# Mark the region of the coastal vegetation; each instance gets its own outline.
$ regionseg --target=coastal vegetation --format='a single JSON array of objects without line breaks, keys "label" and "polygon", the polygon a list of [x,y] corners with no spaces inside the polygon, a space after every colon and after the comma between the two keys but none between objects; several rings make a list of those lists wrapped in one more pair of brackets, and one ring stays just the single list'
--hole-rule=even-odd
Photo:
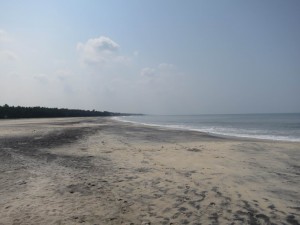
[{"label": "coastal vegetation", "polygon": [[118,113],[110,112],[106,111],[84,110],[77,109],[55,108],[51,108],[36,106],[34,107],[10,106],[6,104],[2,106],[0,106],[0,119],[5,119],[28,118],[44,118],[67,117],[94,117],[121,116],[130,115],[132,114]]}]

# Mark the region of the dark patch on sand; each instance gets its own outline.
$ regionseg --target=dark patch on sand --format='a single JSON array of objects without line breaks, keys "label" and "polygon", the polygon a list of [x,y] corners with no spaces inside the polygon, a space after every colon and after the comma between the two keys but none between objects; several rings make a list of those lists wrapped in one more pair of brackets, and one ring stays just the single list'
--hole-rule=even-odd
[{"label": "dark patch on sand", "polygon": [[146,173],[151,171],[151,168],[141,167],[143,168],[140,168],[136,169],[136,172],[142,173]]},{"label": "dark patch on sand", "polygon": [[38,149],[42,149],[53,148],[68,144],[71,144],[87,135],[90,135],[97,132],[99,128],[69,128],[49,133],[43,136],[38,136],[18,137],[0,138],[0,145],[1,149],[5,149],[10,148],[16,151],[22,151],[22,153],[30,155],[35,153]]},{"label": "dark patch on sand", "polygon": [[242,221],[245,224],[255,225],[266,224],[271,224],[270,222],[270,218],[266,215],[260,212],[258,212],[258,210],[252,207],[249,202],[245,201],[243,201],[244,205],[244,207],[243,205],[244,210],[239,210],[235,212],[234,216],[234,220]]},{"label": "dark patch on sand", "polygon": [[65,129],[60,131],[56,131],[45,135],[38,138],[30,136],[31,137],[20,137],[0,138],[0,155],[2,159],[12,160],[12,155],[21,155],[32,158],[36,160],[42,161],[47,163],[55,161],[58,161],[61,165],[80,169],[87,168],[91,161],[91,157],[85,156],[86,157],[81,157],[66,155],[59,155],[46,151],[49,149],[65,145],[72,144],[85,136],[90,135],[96,133],[99,129],[85,128],[74,128],[70,129]]},{"label": "dark patch on sand", "polygon": [[190,148],[188,149],[187,150],[187,151],[194,152],[201,152],[203,150],[196,148]]},{"label": "dark patch on sand", "polygon": [[218,219],[219,217],[217,213],[214,213],[210,215],[209,218],[210,219],[212,224],[214,225],[218,225],[219,223]]},{"label": "dark patch on sand", "polygon": [[290,224],[295,225],[299,225],[299,223],[296,219],[294,215],[290,215],[286,217],[286,221]]}]

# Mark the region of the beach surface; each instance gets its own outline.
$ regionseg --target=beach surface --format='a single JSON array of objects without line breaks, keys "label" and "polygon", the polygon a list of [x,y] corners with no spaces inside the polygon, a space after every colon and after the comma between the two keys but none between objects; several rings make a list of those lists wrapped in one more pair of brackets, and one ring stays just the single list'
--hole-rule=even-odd
[{"label": "beach surface", "polygon": [[117,121],[107,118],[61,118],[57,119],[25,119],[0,121],[0,224],[121,224],[135,225],[140,224],[268,224],[291,224],[295,225],[300,223],[300,143],[239,139],[216,137],[198,132],[151,127]]}]

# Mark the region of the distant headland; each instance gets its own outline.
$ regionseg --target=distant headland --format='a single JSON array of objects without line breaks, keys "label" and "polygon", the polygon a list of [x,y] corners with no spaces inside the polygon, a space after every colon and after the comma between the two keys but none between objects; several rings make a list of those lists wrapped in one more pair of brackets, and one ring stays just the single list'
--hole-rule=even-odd
[{"label": "distant headland", "polygon": [[2,106],[0,106],[0,119],[7,119],[30,118],[46,118],[69,117],[100,117],[119,116],[142,115],[142,114],[119,113],[113,112],[104,111],[86,110],[77,109],[55,108],[50,108],[37,106],[33,107],[14,106],[10,106],[6,104]]}]

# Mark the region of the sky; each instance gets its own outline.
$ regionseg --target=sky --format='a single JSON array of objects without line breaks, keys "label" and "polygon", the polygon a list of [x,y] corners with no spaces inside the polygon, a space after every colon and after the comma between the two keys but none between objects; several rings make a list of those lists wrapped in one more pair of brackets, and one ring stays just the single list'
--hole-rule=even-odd
[{"label": "sky", "polygon": [[91,0],[38,0],[17,1],[13,0],[0,0],[0,105],[43,106],[48,107],[71,108],[118,112],[156,114],[215,114],[238,113],[287,113],[300,112],[300,0],[253,0],[249,1],[233,0],[224,1],[210,0],[150,0],[105,1]]}]

